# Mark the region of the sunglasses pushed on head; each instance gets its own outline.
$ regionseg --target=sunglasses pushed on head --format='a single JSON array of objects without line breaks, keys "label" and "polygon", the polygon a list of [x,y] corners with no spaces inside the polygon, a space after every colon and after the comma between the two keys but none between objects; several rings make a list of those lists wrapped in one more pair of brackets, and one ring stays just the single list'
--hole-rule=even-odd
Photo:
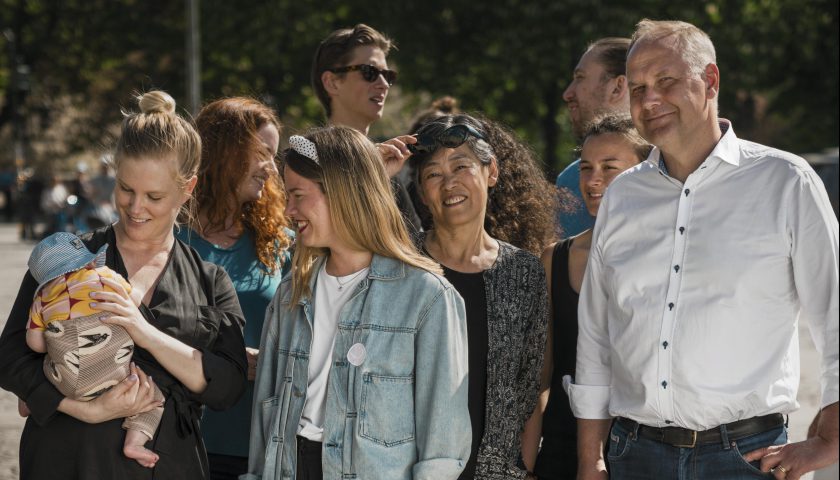
[{"label": "sunglasses pushed on head", "polygon": [[436,132],[435,125],[443,125],[435,122],[433,122],[421,128],[416,136],[417,143],[405,145],[412,154],[430,153],[441,147],[448,148],[456,148],[462,145],[471,136],[481,140],[486,140],[485,136],[480,132],[471,126],[464,124],[457,124]]}]

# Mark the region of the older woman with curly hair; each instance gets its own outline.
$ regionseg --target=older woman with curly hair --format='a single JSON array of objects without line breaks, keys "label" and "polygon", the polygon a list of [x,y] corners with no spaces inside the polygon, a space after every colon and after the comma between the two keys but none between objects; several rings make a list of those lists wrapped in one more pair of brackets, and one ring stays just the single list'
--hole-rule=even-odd
[{"label": "older woman with curly hair", "polygon": [[445,276],[465,300],[467,317],[469,376],[468,401],[473,437],[471,453],[461,479],[496,479],[525,478],[527,472],[518,466],[523,428],[536,404],[548,317],[545,275],[539,260],[532,252],[540,252],[553,234],[553,195],[529,150],[508,131],[495,123],[466,115],[446,115],[427,123],[418,131],[416,144],[409,145],[419,193],[433,220],[433,228],[418,237],[421,251],[442,265]]},{"label": "older woman with curly hair", "polygon": [[290,264],[289,257],[290,234],[284,214],[285,200],[275,162],[281,125],[271,109],[254,99],[238,97],[218,100],[206,105],[196,117],[197,129],[202,139],[201,167],[194,193],[199,209],[192,229],[181,229],[177,236],[189,244],[206,260],[224,267],[233,281],[246,321],[244,334],[248,364],[248,388],[240,401],[232,408],[224,412],[206,411],[202,419],[202,428],[208,454],[212,479],[234,479],[246,471],[252,396],[259,343],[266,309]]}]

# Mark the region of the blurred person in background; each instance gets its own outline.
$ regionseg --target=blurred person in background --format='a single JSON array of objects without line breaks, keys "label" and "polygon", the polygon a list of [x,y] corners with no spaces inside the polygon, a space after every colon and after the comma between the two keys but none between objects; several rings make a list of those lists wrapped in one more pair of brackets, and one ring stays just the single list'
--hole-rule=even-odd
[{"label": "blurred person in background", "polygon": [[89,180],[90,208],[86,214],[86,221],[90,229],[96,229],[112,223],[117,220],[117,216],[114,206],[113,196],[116,183],[116,179],[112,172],[113,157],[109,155],[104,155],[100,160],[98,173]]},{"label": "blurred person in background", "polygon": [[67,201],[69,194],[68,190],[61,179],[56,173],[49,177],[49,182],[46,188],[42,191],[40,199],[40,207],[46,216],[47,224],[43,237],[55,232],[64,231],[67,227]]}]

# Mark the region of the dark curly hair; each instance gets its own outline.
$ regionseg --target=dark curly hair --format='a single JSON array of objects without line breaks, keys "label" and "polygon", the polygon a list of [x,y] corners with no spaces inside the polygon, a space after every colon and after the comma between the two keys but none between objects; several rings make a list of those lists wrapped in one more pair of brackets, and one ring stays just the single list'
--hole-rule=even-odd
[{"label": "dark curly hair", "polygon": [[[439,117],[423,126],[417,133],[434,136],[438,132],[457,124],[469,125],[483,135],[486,141],[468,135],[466,143],[482,164],[487,165],[495,158],[499,169],[499,176],[496,186],[489,188],[488,205],[484,226],[490,236],[508,243],[539,256],[547,245],[555,240],[555,214],[558,203],[556,190],[545,178],[534,152],[508,128],[479,115],[458,114]],[[419,187],[422,183],[419,174],[425,164],[433,157],[435,151],[415,154],[409,160],[415,172],[415,181]]]}]

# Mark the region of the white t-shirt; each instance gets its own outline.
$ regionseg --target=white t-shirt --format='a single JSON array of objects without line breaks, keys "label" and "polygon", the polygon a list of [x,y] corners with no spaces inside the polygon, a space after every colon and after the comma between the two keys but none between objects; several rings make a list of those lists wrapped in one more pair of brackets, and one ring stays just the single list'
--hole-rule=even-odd
[{"label": "white t-shirt", "polygon": [[323,428],[328,380],[331,367],[331,360],[335,337],[338,329],[339,313],[355,291],[355,287],[366,277],[369,267],[343,277],[333,277],[326,272],[326,261],[319,270],[313,295],[314,311],[314,321],[312,345],[308,367],[309,380],[306,399],[297,433],[308,440],[319,442],[323,441]]}]

